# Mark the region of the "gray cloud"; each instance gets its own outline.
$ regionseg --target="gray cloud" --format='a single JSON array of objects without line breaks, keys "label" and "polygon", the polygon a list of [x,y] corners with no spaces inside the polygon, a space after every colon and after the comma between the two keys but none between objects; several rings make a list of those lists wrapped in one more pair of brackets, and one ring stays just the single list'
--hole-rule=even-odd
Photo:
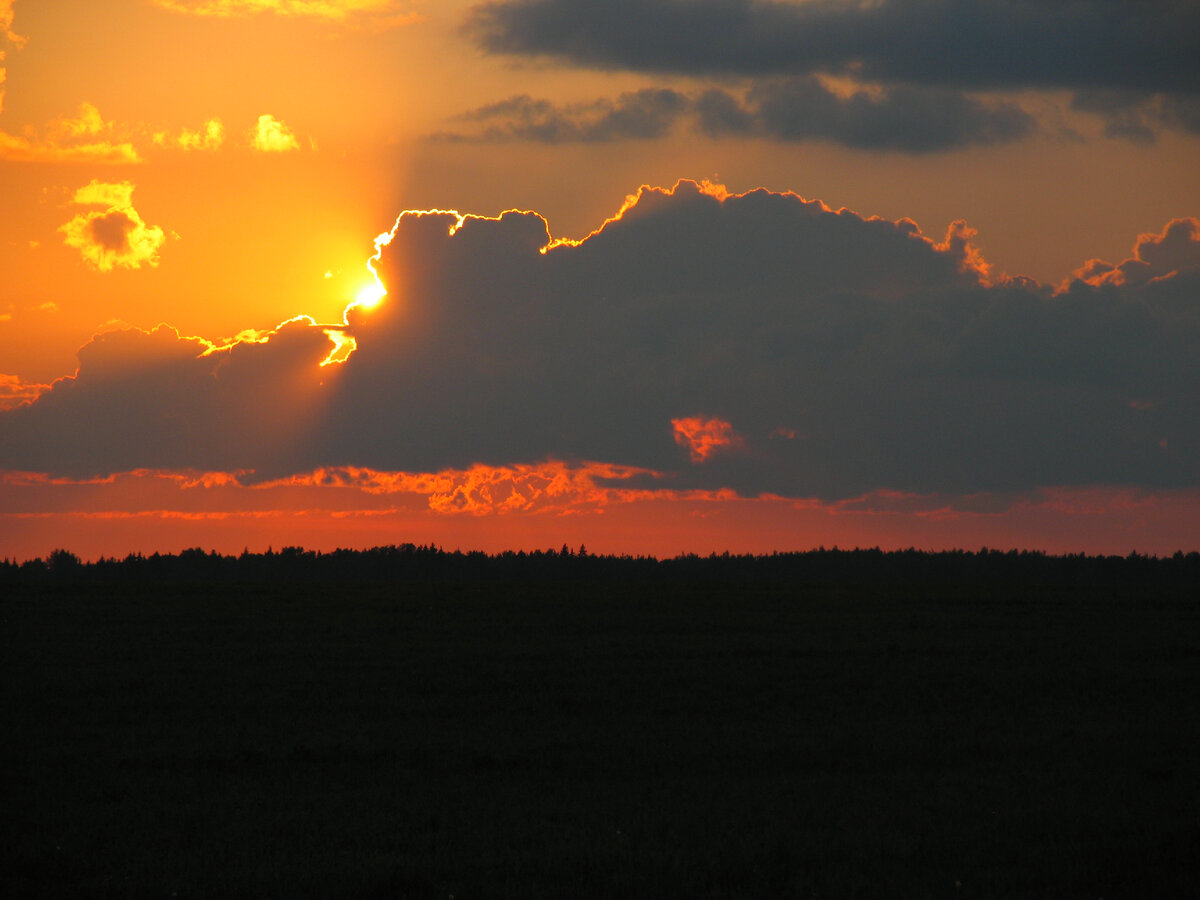
[{"label": "gray cloud", "polygon": [[993,279],[960,222],[940,241],[925,237],[912,222],[866,219],[791,195],[760,191],[721,199],[687,181],[670,191],[646,188],[622,215],[581,243],[550,246],[546,222],[534,213],[508,213],[497,219],[406,213],[377,264],[390,296],[375,310],[350,310],[348,329],[358,348],[343,364],[319,367],[330,345],[320,326],[296,320],[265,342],[215,350],[166,330],[104,334],[81,350],[79,372],[26,406],[0,413],[0,466],[85,476],[149,466],[257,470],[259,478],[329,465],[412,471],[559,460],[594,460],[663,472],[657,486],[735,489],[744,493],[848,499],[876,489],[953,494],[1092,484],[1180,487],[1200,484],[1200,225],[1185,219],[1140,240],[1129,261],[1087,264],[1060,291],[1026,280]]},{"label": "gray cloud", "polygon": [[1200,95],[1174,94],[1149,94],[1141,91],[1121,90],[1087,90],[1076,92],[1071,101],[1071,108],[1101,116],[1105,122],[1105,132],[1108,137],[1123,138],[1140,143],[1151,143],[1156,140],[1159,128],[1166,128],[1192,134],[1200,134]]},{"label": "gray cloud", "polygon": [[466,28],[480,46],[493,53],[552,56],[581,66],[701,75],[764,75],[839,72],[870,80],[983,89],[1014,88],[1114,88],[1195,93],[1200,87],[1200,5],[1178,0],[1081,0],[1065,3],[1018,0],[881,0],[869,3],[811,0],[799,4],[758,0],[544,0],[501,0],[475,6]]},{"label": "gray cloud", "polygon": [[[1074,109],[1101,115],[1107,136],[1149,143],[1163,127],[1200,134],[1200,5],[1178,0],[1078,0],[1060,3],[1023,0],[881,0],[865,3],[836,0],[613,0],[603,4],[582,0],[495,0],[473,7],[464,29],[488,53],[553,58],[574,66],[721,79],[750,79],[765,108],[742,124],[728,98],[715,93],[705,102],[705,121],[718,133],[740,132],[747,123],[773,138],[819,137],[862,148],[894,148],[912,151],[1017,138],[1031,133],[1032,119],[1012,103],[988,108],[963,92],[1039,90],[1075,90]],[[861,95],[848,101],[825,93],[811,77],[823,73],[884,87],[884,98]]]},{"label": "gray cloud", "polygon": [[482,126],[475,131],[442,133],[437,138],[479,142],[525,140],[544,143],[587,142],[658,138],[669,132],[681,119],[689,119],[694,129],[708,136],[764,136],[787,141],[825,140],[856,148],[917,153],[936,152],[972,144],[1000,143],[1024,137],[1037,128],[1034,119],[1013,103],[983,102],[952,90],[904,87],[842,95],[831,90],[814,77],[764,80],[741,98],[721,89],[710,89],[695,96],[668,89],[647,89],[620,95],[616,101],[560,105],[522,95],[476,109],[458,118]]},{"label": "gray cloud", "polygon": [[645,89],[621,94],[615,101],[601,100],[583,104],[556,105],[548,101],[521,95],[481,107],[458,117],[463,122],[483,124],[482,130],[473,134],[448,132],[435,136],[442,139],[480,141],[526,140],[552,144],[568,142],[605,142],[618,140],[658,138],[664,136],[691,104],[684,94],[668,89]]},{"label": "gray cloud", "polygon": [[999,143],[1027,136],[1036,129],[1034,119],[1013,103],[984,103],[952,90],[904,87],[889,88],[875,95],[863,91],[843,98],[824,88],[816,78],[809,77],[767,81],[752,88],[749,99],[761,128],[774,137],[789,140],[816,138],[835,141],[846,146],[865,149],[891,149],[914,153],[941,150],[965,145]]}]

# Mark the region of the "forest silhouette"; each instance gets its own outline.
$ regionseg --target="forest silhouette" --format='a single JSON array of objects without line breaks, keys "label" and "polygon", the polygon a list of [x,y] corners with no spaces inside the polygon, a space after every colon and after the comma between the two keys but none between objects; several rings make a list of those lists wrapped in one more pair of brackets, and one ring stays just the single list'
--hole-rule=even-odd
[{"label": "forest silhouette", "polygon": [[1099,557],[1034,553],[842,550],[665,558],[595,555],[580,547],[489,555],[407,544],[325,554],[293,547],[231,556],[196,550],[84,562],[65,549],[38,560],[0,563],[0,704],[7,728],[6,827],[0,882],[6,896],[443,897],[1173,897],[1193,892],[1200,778],[1199,555]]}]

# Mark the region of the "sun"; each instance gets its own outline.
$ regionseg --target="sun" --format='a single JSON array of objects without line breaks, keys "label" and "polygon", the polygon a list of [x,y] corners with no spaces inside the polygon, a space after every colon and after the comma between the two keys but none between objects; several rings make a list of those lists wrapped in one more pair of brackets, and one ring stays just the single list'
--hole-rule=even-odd
[{"label": "sun", "polygon": [[377,306],[387,294],[385,288],[377,282],[362,288],[356,298],[354,305],[364,309],[371,309]]}]

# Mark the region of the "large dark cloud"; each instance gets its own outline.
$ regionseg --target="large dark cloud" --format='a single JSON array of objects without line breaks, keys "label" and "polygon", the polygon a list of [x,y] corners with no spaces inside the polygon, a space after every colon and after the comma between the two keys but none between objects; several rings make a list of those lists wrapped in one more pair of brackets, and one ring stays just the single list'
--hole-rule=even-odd
[{"label": "large dark cloud", "polygon": [[549,247],[546,221],[531,213],[508,213],[497,219],[406,213],[377,264],[391,295],[376,310],[351,310],[349,326],[358,348],[343,365],[317,366],[330,347],[319,326],[293,321],[266,342],[201,354],[207,346],[166,329],[102,335],[80,353],[80,371],[28,406],[0,414],[0,466],[79,475],[143,467],[254,468],[263,476],[333,464],[413,471],[560,460],[594,460],[658,470],[669,487],[732,487],[741,492],[846,498],[876,489],[961,494],[1060,485],[1115,484],[1172,487],[1200,485],[1200,225],[1183,219],[1140,241],[1132,258],[1114,265],[1091,261],[1058,291],[1026,280],[992,279],[959,223],[940,242],[924,237],[913,223],[866,219],[791,195],[758,191],[722,200],[685,181],[673,191],[647,190],[622,215],[580,244]]},{"label": "large dark cloud", "polygon": [[549,56],[598,68],[706,75],[758,75],[840,72],[871,80],[985,89],[1039,87],[1070,88],[1112,88],[1193,93],[1200,91],[1200,4],[1186,0],[914,0],[770,2],[751,0],[501,0],[476,6],[467,29],[484,49],[496,53]]},{"label": "large dark cloud", "polygon": [[811,76],[765,80],[740,97],[716,88],[693,95],[669,89],[648,89],[622,94],[614,101],[559,105],[522,95],[479,108],[459,117],[468,130],[438,134],[441,139],[482,142],[524,140],[550,144],[660,138],[682,119],[690,119],[694,129],[709,136],[765,136],[786,141],[825,140],[856,148],[920,153],[941,151],[971,144],[995,144],[1023,137],[1035,130],[1035,120],[1015,104],[994,101],[986,103],[947,89],[902,87],[871,92],[836,93]]},{"label": "large dark cloud", "polygon": [[[750,79],[751,107],[740,117],[709,133],[752,132],[783,139],[818,137],[862,148],[919,151],[1010,139],[1031,133],[1032,118],[1013,103],[987,106],[969,92],[1064,90],[1077,92],[1072,108],[1102,116],[1107,136],[1149,142],[1164,128],[1200,134],[1200,5],[1190,0],[920,0],[610,0],[495,0],[473,7],[465,31],[488,53],[552,58],[576,66],[723,80]],[[839,97],[823,90],[813,76],[839,76],[883,87],[884,96]],[[733,111],[730,97],[716,96],[712,112]]]}]

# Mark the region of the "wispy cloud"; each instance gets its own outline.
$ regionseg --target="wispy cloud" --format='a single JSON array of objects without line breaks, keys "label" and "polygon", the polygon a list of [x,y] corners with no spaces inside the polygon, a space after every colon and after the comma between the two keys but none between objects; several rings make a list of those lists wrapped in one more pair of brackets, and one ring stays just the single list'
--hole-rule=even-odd
[{"label": "wispy cloud", "polygon": [[24,44],[24,38],[12,30],[14,17],[13,8],[13,0],[0,0],[0,112],[3,112],[7,71],[5,64],[7,51],[10,46],[18,48]]},{"label": "wispy cloud", "polygon": [[365,24],[375,28],[390,28],[409,24],[419,19],[419,15],[414,9],[421,4],[412,0],[150,0],[155,6],[178,13],[211,17],[246,17],[269,13],[282,17],[317,20],[346,25]]}]

